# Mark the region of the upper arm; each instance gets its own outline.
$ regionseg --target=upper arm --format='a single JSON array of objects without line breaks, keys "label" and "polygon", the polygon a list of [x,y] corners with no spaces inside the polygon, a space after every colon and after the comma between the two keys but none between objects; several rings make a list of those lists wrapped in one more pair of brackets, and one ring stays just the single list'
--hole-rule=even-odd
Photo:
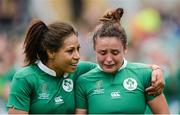
[{"label": "upper arm", "polygon": [[[19,112],[21,110],[23,111],[27,111],[28,113],[30,106],[30,99],[31,91],[31,87],[26,78],[15,78],[17,77],[16,75],[12,82],[9,95],[8,100],[7,106],[11,112],[12,112],[16,111],[16,108]],[[14,110],[10,110],[13,108],[14,108]],[[30,77],[29,75],[28,77]]]},{"label": "upper arm", "polygon": [[76,101],[76,108],[85,109],[87,108],[87,101],[85,83],[83,79],[81,78],[83,77],[79,77],[76,83],[75,93],[76,97],[75,95],[76,99],[75,97]]},{"label": "upper arm", "polygon": [[149,101],[148,100],[148,104],[154,114],[170,114],[169,107],[168,109],[168,104],[167,104],[165,96],[163,94],[159,94],[161,95],[155,97],[153,100]]}]

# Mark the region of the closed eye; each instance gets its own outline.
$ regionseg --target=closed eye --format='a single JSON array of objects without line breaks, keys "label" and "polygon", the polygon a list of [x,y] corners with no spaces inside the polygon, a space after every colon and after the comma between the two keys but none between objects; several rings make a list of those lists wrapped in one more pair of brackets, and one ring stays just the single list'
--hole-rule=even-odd
[{"label": "closed eye", "polygon": [[66,51],[67,53],[72,54],[74,50],[75,49],[70,49]]},{"label": "closed eye", "polygon": [[113,50],[111,53],[114,55],[118,55],[120,52],[121,54],[121,52],[117,50]]},{"label": "closed eye", "polygon": [[107,52],[103,50],[102,50],[98,52],[102,55],[106,55]]}]

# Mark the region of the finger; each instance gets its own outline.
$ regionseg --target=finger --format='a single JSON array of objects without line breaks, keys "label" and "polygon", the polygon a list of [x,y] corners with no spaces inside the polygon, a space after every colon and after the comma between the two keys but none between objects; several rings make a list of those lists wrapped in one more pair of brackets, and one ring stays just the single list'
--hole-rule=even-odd
[{"label": "finger", "polygon": [[163,93],[163,89],[159,87],[159,88],[148,92],[148,95],[161,95],[159,94]]},{"label": "finger", "polygon": [[158,95],[162,93],[162,91],[163,90],[159,89],[155,91],[153,91],[153,90],[149,92],[146,93],[149,95]]},{"label": "finger", "polygon": [[163,89],[165,84],[164,81],[165,80],[159,79],[158,79],[156,83],[153,84],[153,86],[155,90],[159,89]]},{"label": "finger", "polygon": [[[161,82],[159,84],[157,83],[157,84],[154,84],[154,86],[153,85],[145,89],[146,92],[158,92],[159,90],[161,90],[161,93],[164,87],[163,84],[161,84]],[[158,85],[157,84],[158,84]]]},{"label": "finger", "polygon": [[163,89],[165,85],[165,82],[162,76],[160,75],[162,74],[158,74],[161,76],[157,76],[157,78],[155,82],[151,83],[152,86],[156,88],[154,89],[159,89],[159,87]]},{"label": "finger", "polygon": [[153,92],[155,90],[153,86],[151,86],[147,88],[144,90],[147,92]]},{"label": "finger", "polygon": [[149,92],[146,94],[151,95],[156,95],[156,92]]},{"label": "finger", "polygon": [[152,84],[156,82],[158,77],[158,71],[157,70],[153,70],[152,73],[151,78],[151,82]]}]

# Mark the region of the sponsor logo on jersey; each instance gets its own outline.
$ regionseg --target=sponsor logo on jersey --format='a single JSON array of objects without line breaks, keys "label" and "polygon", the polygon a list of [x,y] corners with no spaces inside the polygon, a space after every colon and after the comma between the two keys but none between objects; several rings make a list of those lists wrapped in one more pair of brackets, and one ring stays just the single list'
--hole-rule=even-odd
[{"label": "sponsor logo on jersey", "polygon": [[40,91],[38,99],[49,99],[49,95],[51,95],[47,93],[48,87],[47,83],[42,83],[40,86]]},{"label": "sponsor logo on jersey", "polygon": [[45,93],[40,93],[38,99],[49,99],[49,94]]},{"label": "sponsor logo on jersey", "polygon": [[73,80],[68,78],[66,79],[64,79],[62,85],[63,89],[68,92],[71,92],[73,89]]},{"label": "sponsor logo on jersey", "polygon": [[54,101],[55,99],[55,104],[60,104],[64,103],[63,98],[60,96],[56,97],[55,98]]},{"label": "sponsor logo on jersey", "polygon": [[95,88],[93,92],[93,94],[103,94],[104,92],[103,85],[103,81],[101,80],[97,81],[95,84]]},{"label": "sponsor logo on jersey", "polygon": [[124,80],[123,83],[124,88],[130,91],[132,91],[136,89],[137,87],[137,81],[133,78],[128,78]]},{"label": "sponsor logo on jersey", "polygon": [[120,92],[118,91],[114,91],[116,92],[111,92],[111,97],[112,99],[116,99],[121,97],[120,94]]}]

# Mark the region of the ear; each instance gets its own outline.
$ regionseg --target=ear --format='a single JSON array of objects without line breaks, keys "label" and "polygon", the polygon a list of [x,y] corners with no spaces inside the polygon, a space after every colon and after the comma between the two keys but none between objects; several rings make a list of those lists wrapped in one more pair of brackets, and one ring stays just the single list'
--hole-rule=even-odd
[{"label": "ear", "polygon": [[55,52],[48,50],[47,49],[48,58],[50,59],[54,59],[55,57]]}]

